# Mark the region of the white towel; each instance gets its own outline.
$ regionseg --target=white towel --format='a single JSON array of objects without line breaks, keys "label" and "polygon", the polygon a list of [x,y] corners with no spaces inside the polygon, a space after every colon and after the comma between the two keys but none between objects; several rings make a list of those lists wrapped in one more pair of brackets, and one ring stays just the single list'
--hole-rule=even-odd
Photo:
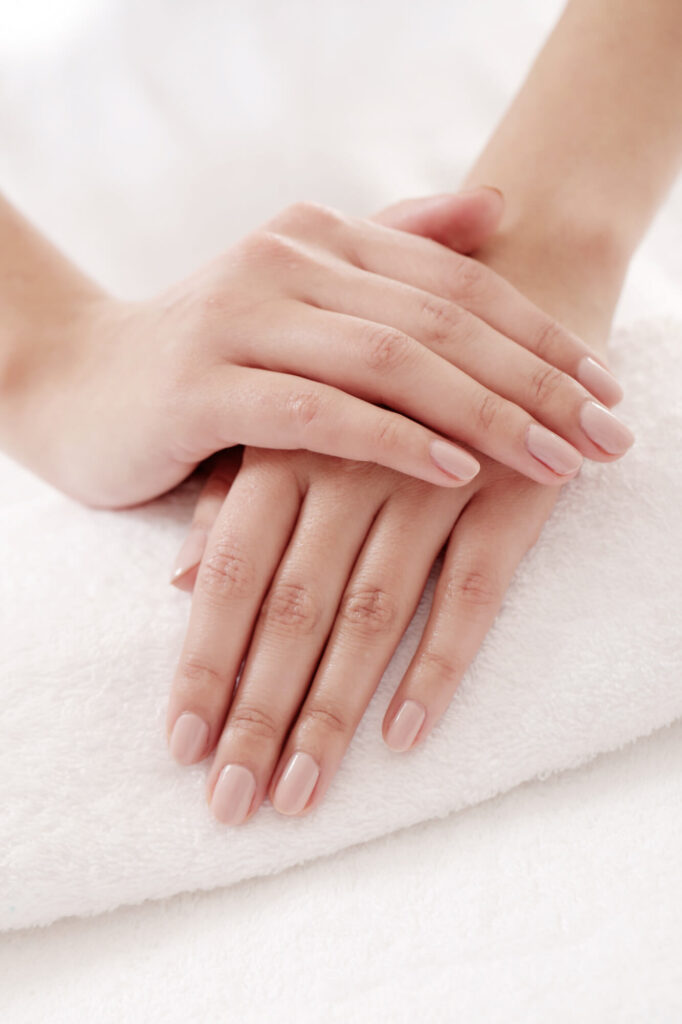
[{"label": "white towel", "polygon": [[543,783],[535,782],[448,818],[418,825],[271,877],[255,879],[227,888],[141,904],[91,918],[73,918],[4,935],[0,947],[3,1020],[15,1024],[178,1024],[214,1022],[312,1024],[411,1024],[423,1018],[433,1024],[678,1024],[682,1016],[679,951],[682,947],[682,818],[678,812],[682,782],[682,719],[673,726]]},{"label": "white towel", "polygon": [[[637,444],[621,462],[611,466],[585,465],[578,480],[567,486],[539,542],[521,566],[495,624],[445,716],[424,745],[407,755],[394,755],[384,746],[379,730],[385,707],[415,646],[432,588],[428,588],[407,636],[386,673],[323,805],[305,819],[284,819],[266,805],[247,826],[228,828],[211,819],[204,794],[208,763],[187,770],[173,764],[165,748],[165,701],[187,618],[188,600],[166,584],[168,568],[186,529],[194,491],[191,485],[140,510],[94,513],[39,485],[27,485],[32,497],[14,500],[0,511],[2,642],[0,649],[0,927],[15,928],[188,890],[205,889],[261,874],[475,803],[531,778],[576,765],[682,716],[680,604],[682,589],[682,479],[678,470],[682,438],[682,324],[652,320],[616,334],[612,364],[627,391],[621,414],[637,433]],[[19,470],[0,462],[0,495],[8,495]]]}]

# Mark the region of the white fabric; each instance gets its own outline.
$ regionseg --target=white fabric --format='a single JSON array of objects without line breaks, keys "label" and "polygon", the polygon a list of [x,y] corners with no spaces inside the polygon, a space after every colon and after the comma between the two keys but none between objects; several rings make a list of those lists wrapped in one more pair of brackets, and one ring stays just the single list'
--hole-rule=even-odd
[{"label": "white fabric", "polygon": [[216,1022],[310,1024],[410,1024],[421,1019],[438,1024],[643,1024],[676,1024],[682,1017],[682,876],[679,867],[682,844],[682,721],[579,769],[524,786],[466,811],[395,833],[280,874],[227,888],[129,907],[91,919],[63,920],[48,928],[9,933],[0,944],[3,1020],[15,1024],[83,1024],[210,1024]]},{"label": "white fabric", "polygon": [[[326,804],[308,823],[279,822],[268,807],[247,830],[212,830],[203,801],[203,768],[185,772],[166,762],[161,727],[168,678],[187,605],[163,586],[191,496],[121,518],[81,511],[6,464],[0,464],[1,631],[0,868],[2,925],[12,927],[247,875],[254,847],[263,871],[453,808],[646,732],[679,714],[679,472],[673,446],[679,453],[679,326],[659,314],[680,316],[682,191],[678,185],[634,263],[620,307],[613,362],[626,383],[647,380],[639,394],[630,387],[623,411],[639,442],[620,467],[584,473],[513,586],[505,612],[427,754],[411,755],[402,765],[379,746],[378,723],[391,690],[386,679]],[[412,1019],[417,1011],[448,1022],[459,998],[465,1020],[642,1020],[679,1019],[679,916],[679,758],[679,726],[600,763],[614,765],[607,783],[594,784],[599,767],[530,787],[467,812],[230,892],[195,896],[7,938],[0,970],[12,1020],[124,1019],[216,1019],[238,1004],[243,1019],[319,1019],[293,981],[315,979],[329,1020],[334,1000],[355,1020]],[[120,293],[142,295],[192,268],[287,202],[306,196],[366,213],[397,197],[451,188],[491,129],[561,4],[447,3],[427,0],[416,9],[382,0],[350,0],[337,8],[305,2],[227,5],[91,4],[91,21],[53,50],[23,46],[5,54],[0,112],[2,186],[81,263]],[[508,638],[528,608],[539,608],[542,637],[566,614],[551,677],[541,678],[548,646],[533,635],[524,652]],[[591,533],[582,522],[578,552],[560,547],[586,515],[582,489],[596,500],[604,472],[612,482]],[[83,958],[77,991],[65,989],[73,967],[61,943],[71,938]],[[540,589],[559,550],[558,574],[586,592]],[[240,984],[272,979],[269,991],[237,1002]],[[593,684],[586,708],[570,702],[585,670]],[[45,982],[42,996],[33,991],[28,965],[39,961]],[[361,766],[371,762],[379,774],[352,793]],[[499,721],[506,747],[492,744],[485,718]],[[513,691],[502,654],[512,646],[517,684]],[[580,557],[599,563],[602,594]],[[411,884],[420,863],[432,887]],[[128,989],[121,985],[121,965],[135,968]],[[321,952],[331,941],[338,974]],[[603,518],[615,527],[617,561]],[[195,1012],[198,991],[213,1013]],[[107,964],[95,958],[99,944],[111,955]],[[413,774],[428,781],[419,794]]]},{"label": "white fabric", "polygon": [[[1,837],[0,926],[20,927],[191,889],[205,889],[271,871],[485,799],[535,776],[570,767],[674,720],[682,712],[680,612],[670,597],[682,593],[682,477],[677,469],[682,440],[682,326],[644,324],[619,336],[614,366],[627,392],[621,414],[636,427],[638,442],[626,459],[607,467],[590,463],[563,493],[538,543],[519,569],[495,624],[447,712],[426,742],[407,756],[392,755],[379,735],[384,709],[414,649],[429,603],[430,587],[367,712],[324,803],[305,819],[282,819],[268,804],[244,827],[229,830],[210,817],[203,794],[208,763],[187,771],[170,760],[163,737],[167,694],[187,618],[187,598],[168,586],[165,575],[183,535],[196,487],[192,486],[143,508],[124,512],[93,512],[46,488],[29,502],[14,502],[1,514],[3,639],[0,658],[3,687],[0,801],[5,825]],[[2,493],[12,491],[13,466],[1,463]]]}]

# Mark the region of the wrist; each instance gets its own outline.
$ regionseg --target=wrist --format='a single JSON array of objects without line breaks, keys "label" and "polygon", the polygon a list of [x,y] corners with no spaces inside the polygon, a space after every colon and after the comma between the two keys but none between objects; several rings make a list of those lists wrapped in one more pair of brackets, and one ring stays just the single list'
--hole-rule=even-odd
[{"label": "wrist", "polygon": [[474,255],[506,278],[533,301],[578,334],[594,348],[604,350],[616,304],[622,288],[633,249],[618,229],[617,223],[586,207],[532,195],[526,199],[505,193],[505,213],[498,232]]}]

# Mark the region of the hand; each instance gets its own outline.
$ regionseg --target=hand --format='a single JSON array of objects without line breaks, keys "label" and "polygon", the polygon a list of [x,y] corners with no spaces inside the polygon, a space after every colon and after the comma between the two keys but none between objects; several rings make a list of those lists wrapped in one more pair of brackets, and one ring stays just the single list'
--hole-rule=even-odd
[{"label": "hand", "polygon": [[[469,453],[442,438],[455,438],[541,482],[559,484],[576,474],[583,455],[602,461],[617,457],[631,444],[631,434],[592,395],[611,403],[621,395],[617,384],[580,340],[534,306],[500,276],[437,241],[378,223],[345,216],[325,208],[304,204],[290,208],[190,278],[148,302],[122,302],[106,296],[91,299],[67,320],[67,343],[54,344],[57,326],[50,326],[50,344],[40,350],[39,367],[15,375],[33,383],[22,408],[22,427],[11,432],[24,438],[18,457],[66,492],[93,505],[122,506],[146,500],[171,488],[214,452],[236,443],[321,452],[376,462],[440,485],[459,486],[474,476],[479,465]],[[469,245],[481,241],[499,219],[501,203],[495,190],[482,189],[470,196],[433,199],[423,220],[454,221],[472,204],[479,214],[478,240],[470,230]]]},{"label": "hand", "polygon": [[[246,450],[241,470],[235,457],[220,457],[200,499],[180,581],[189,590],[196,583],[190,623],[168,709],[167,732],[173,755],[183,764],[195,763],[216,749],[206,794],[216,817],[234,825],[253,815],[267,793],[277,809],[288,814],[304,814],[321,801],[385,668],[414,611],[434,559],[445,542],[447,549],[431,612],[418,649],[387,710],[382,733],[392,749],[403,751],[424,740],[446,707],[493,620],[520,559],[536,539],[555,502],[558,490],[535,483],[484,457],[478,478],[457,492],[444,490],[377,468],[300,453],[289,454]],[[514,264],[513,246],[506,238],[498,250],[491,240],[483,257],[495,264],[514,266],[538,301],[555,310],[569,306],[558,279],[542,276],[543,262],[528,251]],[[604,312],[594,295],[585,295],[578,315],[596,345],[593,311]],[[233,687],[243,661],[237,692]]]}]

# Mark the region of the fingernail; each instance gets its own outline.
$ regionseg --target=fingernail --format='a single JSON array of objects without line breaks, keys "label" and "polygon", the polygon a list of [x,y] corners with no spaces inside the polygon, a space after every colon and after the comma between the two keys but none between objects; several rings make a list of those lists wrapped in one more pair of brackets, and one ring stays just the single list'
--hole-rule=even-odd
[{"label": "fingernail", "polygon": [[580,422],[584,431],[590,439],[607,453],[613,455],[622,455],[630,448],[634,441],[634,436],[630,430],[607,409],[587,399],[583,404],[580,413]]},{"label": "fingernail", "polygon": [[221,771],[213,794],[211,805],[212,812],[218,820],[225,824],[232,825],[239,824],[245,820],[255,792],[256,786],[255,778],[250,770],[240,764],[228,764]]},{"label": "fingernail", "polygon": [[169,747],[171,754],[176,761],[183,765],[189,765],[200,759],[205,748],[209,732],[209,726],[202,718],[192,712],[187,712],[180,715],[175,724],[170,738]]},{"label": "fingernail", "polygon": [[462,450],[444,441],[437,439],[430,443],[430,453],[433,461],[442,471],[460,481],[467,482],[472,479],[480,471],[480,465],[475,458]]},{"label": "fingernail", "polygon": [[302,752],[296,752],[289,760],[284,772],[279,781],[273,796],[273,805],[278,812],[288,815],[294,815],[300,812],[305,806],[314,788],[320,773],[317,763],[309,754]]},{"label": "fingernail", "polygon": [[191,570],[196,569],[200,562],[206,546],[207,538],[207,531],[201,527],[192,527],[181,548],[176,559],[170,583],[180,589],[185,590],[191,589],[189,577]]},{"label": "fingernail", "polygon": [[504,199],[504,193],[497,187],[491,185],[483,184],[474,186],[464,189],[459,192],[459,195],[469,195],[477,192],[482,189],[491,191],[497,194],[500,198]]},{"label": "fingernail", "polygon": [[397,752],[403,752],[410,748],[426,717],[426,711],[422,704],[412,700],[405,700],[393,720],[386,734],[386,742],[389,748]]},{"label": "fingernail", "polygon": [[624,393],[622,387],[611,373],[590,357],[586,356],[581,359],[577,371],[577,379],[585,387],[598,399],[608,405],[614,405],[621,401]]},{"label": "fingernail", "polygon": [[532,423],[528,428],[526,434],[526,446],[532,455],[551,470],[560,475],[572,474],[578,470],[582,463],[582,455],[567,442],[541,425]]}]

